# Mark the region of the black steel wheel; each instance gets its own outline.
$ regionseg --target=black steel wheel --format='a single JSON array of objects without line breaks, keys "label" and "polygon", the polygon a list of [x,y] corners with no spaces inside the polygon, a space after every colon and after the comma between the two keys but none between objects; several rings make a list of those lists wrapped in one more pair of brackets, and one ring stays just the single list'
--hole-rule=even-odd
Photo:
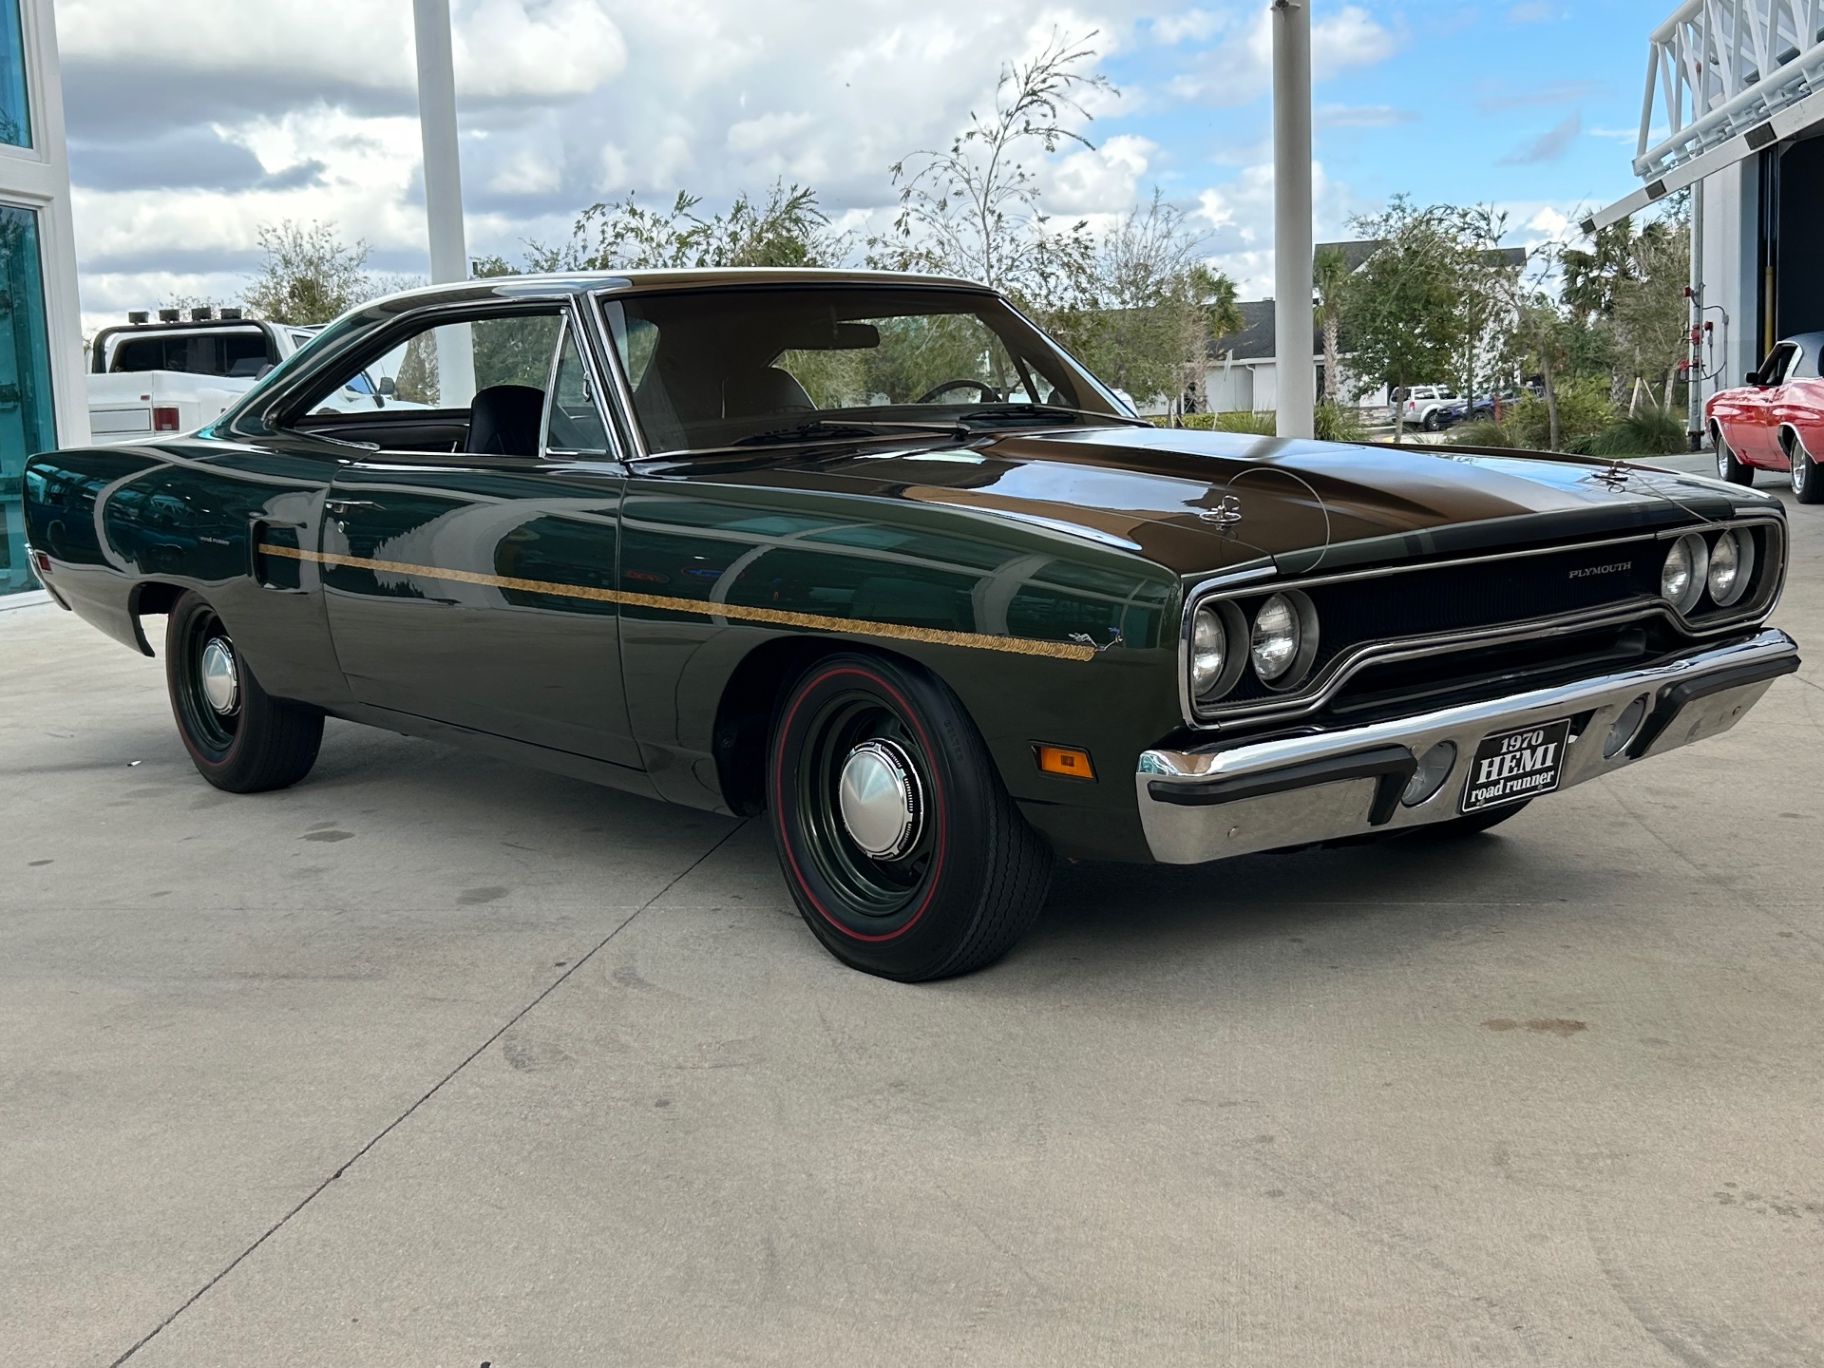
[{"label": "black steel wheel", "polygon": [[1742,486],[1751,486],[1754,481],[1754,468],[1740,461],[1722,434],[1720,427],[1713,427],[1712,431],[1718,477],[1730,483]]},{"label": "black steel wheel", "polygon": [[249,793],[286,787],[303,778],[313,766],[320,746],[324,720],[321,711],[269,697],[237,650],[225,623],[203,597],[188,591],[171,608],[166,631],[166,669],[168,688],[180,736],[200,774],[216,787],[233,792]]},{"label": "black steel wheel", "polygon": [[971,972],[1000,958],[1028,928],[1043,904],[1053,867],[1049,847],[1015,807],[962,705],[944,685],[908,661],[844,653],[819,661],[800,678],[786,699],[773,731],[768,760],[768,805],[782,871],[806,924],[838,959],[865,972],[903,981],[924,981]]},{"label": "black steel wheel", "polygon": [[1790,478],[1793,496],[1800,504],[1816,504],[1824,501],[1824,482],[1816,461],[1801,440],[1794,434],[1789,445]]}]

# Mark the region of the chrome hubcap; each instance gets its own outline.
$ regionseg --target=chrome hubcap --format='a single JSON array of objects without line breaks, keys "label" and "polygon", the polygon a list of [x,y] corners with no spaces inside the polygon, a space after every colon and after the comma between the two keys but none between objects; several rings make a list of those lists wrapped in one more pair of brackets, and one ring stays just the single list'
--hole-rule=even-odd
[{"label": "chrome hubcap", "polygon": [[211,708],[219,715],[229,715],[238,705],[238,670],[232,646],[225,638],[212,637],[203,646],[199,667],[202,691]]},{"label": "chrome hubcap", "polygon": [[892,740],[874,739],[857,744],[844,762],[839,779],[839,805],[845,828],[858,847],[872,859],[887,861],[898,859],[916,844],[923,818],[923,802],[916,771],[903,749]]}]

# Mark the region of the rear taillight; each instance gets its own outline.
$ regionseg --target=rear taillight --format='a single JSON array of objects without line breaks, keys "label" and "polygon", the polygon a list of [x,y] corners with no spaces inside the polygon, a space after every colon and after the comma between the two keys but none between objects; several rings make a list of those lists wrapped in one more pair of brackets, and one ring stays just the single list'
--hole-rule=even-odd
[{"label": "rear taillight", "polygon": [[155,406],[152,411],[154,432],[177,432],[180,427],[179,409],[174,406]]},{"label": "rear taillight", "polygon": [[35,549],[31,556],[36,572],[41,579],[49,576],[51,568],[51,562],[47,553]]}]

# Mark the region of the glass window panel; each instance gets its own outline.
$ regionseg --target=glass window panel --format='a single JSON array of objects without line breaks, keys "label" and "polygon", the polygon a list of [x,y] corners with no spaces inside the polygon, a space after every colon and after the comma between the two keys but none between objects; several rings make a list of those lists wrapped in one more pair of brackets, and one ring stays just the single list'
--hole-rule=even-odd
[{"label": "glass window panel", "polygon": [[0,205],[0,593],[32,588],[36,582],[26,561],[20,499],[23,464],[28,455],[56,447],[46,316],[36,214],[30,210]]},{"label": "glass window panel", "polygon": [[935,425],[983,407],[1055,405],[1112,418],[1119,411],[1107,393],[997,298],[980,292],[924,287],[821,284],[644,293],[604,301],[603,312],[629,383],[635,416],[651,452],[713,447],[788,433],[809,422]]},{"label": "glass window panel", "polygon": [[20,0],[0,0],[0,143],[23,147],[31,147],[31,130]]},{"label": "glass window panel", "polygon": [[607,453],[610,449],[609,439],[595,400],[593,387],[573,334],[566,331],[555,379],[555,392],[552,397],[546,446],[550,450],[583,453]]},{"label": "glass window panel", "polygon": [[[366,395],[390,392],[402,407],[466,408],[479,390],[500,385],[517,385],[543,390],[548,382],[563,320],[559,314],[553,313],[485,318],[428,329],[415,334],[379,357],[368,356],[318,402],[331,410],[339,406],[338,391]],[[390,379],[394,384],[389,392],[383,382]]]}]

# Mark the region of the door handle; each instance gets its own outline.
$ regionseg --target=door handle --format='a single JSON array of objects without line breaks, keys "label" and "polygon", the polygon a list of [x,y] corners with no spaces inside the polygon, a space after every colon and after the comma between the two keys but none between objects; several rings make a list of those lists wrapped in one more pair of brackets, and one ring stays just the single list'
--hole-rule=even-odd
[{"label": "door handle", "polygon": [[323,506],[326,512],[339,515],[357,510],[379,508],[381,505],[373,501],[348,499],[333,499],[326,499]]}]

